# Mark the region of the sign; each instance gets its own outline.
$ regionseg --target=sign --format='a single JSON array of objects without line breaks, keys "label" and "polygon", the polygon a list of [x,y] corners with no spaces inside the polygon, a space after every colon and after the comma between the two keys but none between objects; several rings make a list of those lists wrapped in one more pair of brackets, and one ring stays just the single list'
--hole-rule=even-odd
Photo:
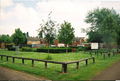
[{"label": "sign", "polygon": [[98,43],[91,43],[91,49],[98,49]]}]

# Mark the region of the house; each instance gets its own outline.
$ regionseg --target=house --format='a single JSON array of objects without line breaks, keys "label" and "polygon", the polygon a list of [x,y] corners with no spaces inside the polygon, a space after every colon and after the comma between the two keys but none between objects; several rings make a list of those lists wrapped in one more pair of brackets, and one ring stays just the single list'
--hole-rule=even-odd
[{"label": "house", "polygon": [[27,44],[40,44],[40,39],[35,37],[27,37]]},{"label": "house", "polygon": [[75,37],[73,40],[73,46],[77,46],[82,44],[85,40],[84,41],[84,37]]}]

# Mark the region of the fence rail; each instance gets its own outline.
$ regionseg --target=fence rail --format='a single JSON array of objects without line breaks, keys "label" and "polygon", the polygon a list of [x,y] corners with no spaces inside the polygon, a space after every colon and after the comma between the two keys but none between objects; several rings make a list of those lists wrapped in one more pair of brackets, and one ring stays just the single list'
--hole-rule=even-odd
[{"label": "fence rail", "polygon": [[47,63],[53,63],[58,64],[62,64],[62,71],[63,73],[67,73],[67,64],[69,64],[76,63],[77,65],[77,70],[79,67],[79,62],[84,61],[85,61],[87,67],[88,63],[88,59],[93,59],[93,63],[95,63],[95,58],[93,57],[91,57],[83,59],[77,61],[65,62],[63,62],[51,61],[45,60],[35,59],[31,58],[17,57],[10,56],[4,55],[0,55],[1,56],[1,60],[4,58],[2,57],[6,57],[7,62],[8,61],[8,57],[13,58],[13,63],[15,63],[15,58],[18,59],[22,59],[22,63],[24,66],[24,60],[31,60],[32,62],[32,67],[34,67],[34,61],[38,61],[45,62],[45,69],[47,69]]}]

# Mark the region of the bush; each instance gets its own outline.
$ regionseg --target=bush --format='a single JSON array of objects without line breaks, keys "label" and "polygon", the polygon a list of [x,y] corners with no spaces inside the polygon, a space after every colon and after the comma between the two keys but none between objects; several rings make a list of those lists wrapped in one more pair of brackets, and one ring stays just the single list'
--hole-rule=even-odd
[{"label": "bush", "polygon": [[34,50],[30,47],[22,47],[22,51],[26,51],[31,52]]},{"label": "bush", "polygon": [[47,60],[52,60],[52,57],[50,55],[46,55],[48,56],[44,59]]},{"label": "bush", "polygon": [[79,47],[78,50],[80,51],[91,50],[91,47],[90,46],[86,46],[84,47]]},{"label": "bush", "polygon": [[[66,52],[66,48],[49,48],[49,53],[65,53]],[[48,52],[48,48],[39,48],[38,47],[37,52],[46,52],[47,53]],[[68,50],[68,52],[72,52],[72,48],[67,48]]]},{"label": "bush", "polygon": [[14,45],[7,45],[4,47],[9,48],[10,48]]},{"label": "bush", "polygon": [[8,50],[11,51],[15,51],[15,47],[9,47]]}]

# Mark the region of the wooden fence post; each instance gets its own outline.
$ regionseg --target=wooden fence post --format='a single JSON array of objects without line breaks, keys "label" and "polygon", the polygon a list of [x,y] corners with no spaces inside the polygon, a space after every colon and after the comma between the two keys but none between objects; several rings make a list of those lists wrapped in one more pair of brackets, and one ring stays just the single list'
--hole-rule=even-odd
[{"label": "wooden fence post", "polygon": [[34,60],[32,60],[32,67],[34,67]]},{"label": "wooden fence post", "polygon": [[77,62],[77,70],[79,67],[79,62]]},{"label": "wooden fence post", "polygon": [[113,51],[113,57],[114,55],[114,49]]},{"label": "wooden fence post", "polygon": [[86,67],[88,64],[88,59],[86,59]]},{"label": "wooden fence post", "polygon": [[105,53],[104,55],[104,60],[105,58]]},{"label": "wooden fence post", "polygon": [[95,54],[96,56],[96,51]]},{"label": "wooden fence post", "polygon": [[101,55],[102,57],[102,53],[101,51]]},{"label": "wooden fence post", "polygon": [[8,55],[6,58],[7,62],[8,60]]},{"label": "wooden fence post", "polygon": [[67,73],[67,64],[62,64],[62,71],[63,73]]},{"label": "wooden fence post", "polygon": [[24,59],[22,57],[22,63],[24,66]]},{"label": "wooden fence post", "polygon": [[13,63],[16,61],[14,59],[16,58],[13,58]]},{"label": "wooden fence post", "polygon": [[109,52],[108,57],[110,57],[110,53]]},{"label": "wooden fence post", "polygon": [[1,56],[1,61],[3,58],[3,56]]},{"label": "wooden fence post", "polygon": [[47,62],[45,62],[45,70],[47,70]]},{"label": "wooden fence post", "polygon": [[93,63],[95,63],[95,58],[93,56]]}]

